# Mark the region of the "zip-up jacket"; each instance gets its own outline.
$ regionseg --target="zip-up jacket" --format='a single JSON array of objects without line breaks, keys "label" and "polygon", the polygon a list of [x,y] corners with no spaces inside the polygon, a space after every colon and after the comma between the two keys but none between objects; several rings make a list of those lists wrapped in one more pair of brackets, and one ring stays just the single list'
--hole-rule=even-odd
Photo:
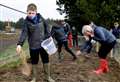
[{"label": "zip-up jacket", "polygon": [[25,21],[24,22],[24,28],[23,26],[22,31],[18,42],[17,45],[21,45],[22,46],[26,38],[28,37],[28,41],[30,49],[36,49],[41,47],[41,42],[46,38],[50,36],[50,34],[49,30],[48,25],[45,21],[41,16],[40,14],[37,14],[35,18],[31,20],[29,17],[26,17]]}]

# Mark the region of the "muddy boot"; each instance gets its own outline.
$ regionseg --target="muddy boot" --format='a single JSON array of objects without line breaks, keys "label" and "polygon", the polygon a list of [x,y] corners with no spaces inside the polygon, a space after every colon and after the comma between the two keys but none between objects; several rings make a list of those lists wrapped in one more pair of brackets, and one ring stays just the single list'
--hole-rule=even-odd
[{"label": "muddy boot", "polygon": [[76,56],[72,51],[72,50],[66,47],[66,49],[65,47],[66,51],[70,53],[73,57],[72,61],[73,60],[74,62],[77,58]]},{"label": "muddy boot", "polygon": [[73,53],[72,52],[73,59],[71,60],[75,61],[77,58],[77,56]]},{"label": "muddy boot", "polygon": [[49,63],[45,63],[47,64],[43,64],[44,72],[44,81],[47,82],[56,82],[51,78],[50,73],[50,67]]},{"label": "muddy boot", "polygon": [[78,58],[76,56],[75,57],[74,55],[72,60],[74,61]]},{"label": "muddy boot", "polygon": [[62,62],[63,58],[63,53],[58,53],[58,58],[59,62]]},{"label": "muddy boot", "polygon": [[29,82],[36,82],[37,72],[37,65],[32,65],[32,80]]}]

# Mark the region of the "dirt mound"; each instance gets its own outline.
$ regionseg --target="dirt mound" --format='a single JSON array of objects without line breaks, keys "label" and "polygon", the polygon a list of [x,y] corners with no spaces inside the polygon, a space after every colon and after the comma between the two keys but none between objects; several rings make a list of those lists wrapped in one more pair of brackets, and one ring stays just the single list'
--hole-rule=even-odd
[{"label": "dirt mound", "polygon": [[[80,55],[76,61],[72,61],[72,57],[69,54],[65,53],[64,58],[62,62],[58,62],[57,58],[57,54],[53,55],[50,57],[51,67],[52,76],[56,81],[57,82],[120,82],[120,67],[118,63],[112,59],[108,58],[109,63],[110,71],[109,73],[103,74],[99,76],[97,76],[91,71],[95,69],[96,67],[97,69],[97,67],[99,63],[98,63],[99,61],[97,56],[93,54],[88,58],[85,58],[87,57],[81,55],[81,57]],[[29,78],[21,74],[20,69],[20,67],[15,67],[17,68],[4,68],[0,69],[0,82],[29,82],[30,78],[31,80],[30,76]],[[37,78],[38,82],[43,82],[43,73],[42,64],[40,64],[42,63],[38,64],[38,76]]]}]

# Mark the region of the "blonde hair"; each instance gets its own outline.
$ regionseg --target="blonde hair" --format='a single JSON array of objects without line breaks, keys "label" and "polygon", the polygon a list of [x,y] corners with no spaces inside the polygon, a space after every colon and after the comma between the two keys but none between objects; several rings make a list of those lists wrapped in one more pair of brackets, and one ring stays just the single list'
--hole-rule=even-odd
[{"label": "blonde hair", "polygon": [[32,10],[32,11],[36,11],[37,10],[37,6],[33,3],[29,4],[27,7],[27,11]]},{"label": "blonde hair", "polygon": [[88,31],[89,32],[93,32],[93,28],[89,25],[84,25],[82,28],[82,34],[86,33]]}]

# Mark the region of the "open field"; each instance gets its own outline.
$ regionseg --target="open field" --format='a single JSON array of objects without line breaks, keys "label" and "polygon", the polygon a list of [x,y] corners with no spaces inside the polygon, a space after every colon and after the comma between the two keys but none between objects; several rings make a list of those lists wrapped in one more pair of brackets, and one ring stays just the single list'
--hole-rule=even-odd
[{"label": "open field", "polygon": [[[76,61],[72,61],[72,57],[63,49],[63,53],[64,53],[63,57],[64,57],[63,61],[60,63],[58,62],[57,53],[54,55],[50,56],[50,60],[51,66],[52,77],[57,81],[55,82],[120,82],[120,65],[114,59],[108,58],[109,63],[110,71],[109,73],[103,74],[99,76],[97,76],[93,73],[91,72],[96,68],[97,68],[99,63],[98,56],[97,57],[96,53],[91,53],[90,57],[88,58],[82,55],[78,56],[78,59]],[[22,76],[21,70],[20,72],[22,66],[21,64],[21,60],[19,59],[19,55],[17,55],[15,50],[16,46],[16,44],[15,43],[10,45],[5,48],[3,49],[5,50],[0,51],[0,82],[30,82],[31,77],[27,77],[23,75]],[[39,82],[43,82],[43,69],[41,61],[41,59],[38,65],[38,72],[37,81]],[[23,48],[27,54],[28,56],[28,46],[25,42],[25,44]],[[73,49],[75,53],[76,50],[77,49]]]}]

